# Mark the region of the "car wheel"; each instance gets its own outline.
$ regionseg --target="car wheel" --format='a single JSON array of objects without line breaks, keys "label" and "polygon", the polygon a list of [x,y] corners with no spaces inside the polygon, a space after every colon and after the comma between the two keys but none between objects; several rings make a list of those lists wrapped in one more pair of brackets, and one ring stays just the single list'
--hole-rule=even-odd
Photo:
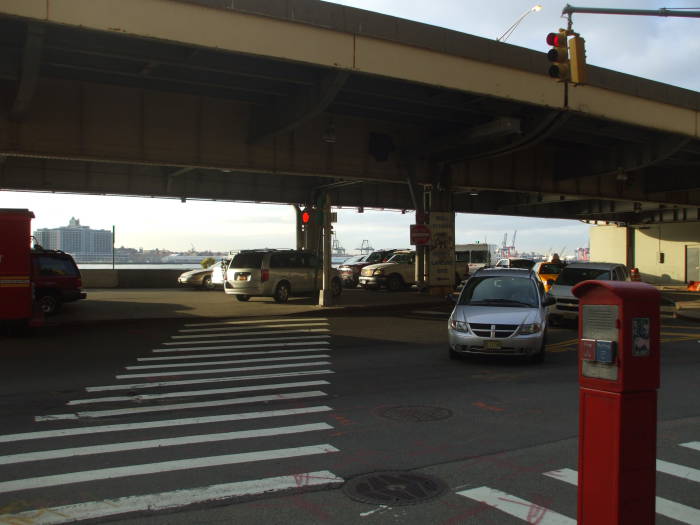
[{"label": "car wheel", "polygon": [[206,289],[207,290],[213,290],[215,287],[214,283],[212,283],[212,280],[210,275],[208,275],[203,278],[202,283],[202,288]]},{"label": "car wheel", "polygon": [[546,353],[546,337],[544,337],[542,343],[540,350],[535,354],[530,357],[530,362],[534,364],[540,364],[544,362]]},{"label": "car wheel", "polygon": [[282,282],[278,284],[275,290],[273,297],[276,303],[287,303],[290,293],[290,289],[287,283]]},{"label": "car wheel", "polygon": [[398,275],[394,274],[389,277],[387,281],[387,287],[389,291],[395,292],[401,290],[404,286],[402,278]]},{"label": "car wheel", "polygon": [[333,297],[337,297],[341,295],[342,291],[342,284],[339,278],[334,278],[331,283],[331,289],[332,295]]},{"label": "car wheel", "polygon": [[249,295],[235,295],[236,299],[241,302],[245,302],[249,301],[250,297]]},{"label": "car wheel", "polygon": [[57,295],[51,292],[44,292],[39,296],[37,300],[40,307],[42,311],[45,315],[51,315],[58,312],[61,306],[61,302]]}]

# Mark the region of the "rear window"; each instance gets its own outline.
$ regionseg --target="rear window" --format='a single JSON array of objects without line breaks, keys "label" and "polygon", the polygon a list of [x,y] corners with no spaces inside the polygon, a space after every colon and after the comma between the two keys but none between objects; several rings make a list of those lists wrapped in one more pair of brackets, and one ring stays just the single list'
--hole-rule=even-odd
[{"label": "rear window", "polygon": [[542,264],[539,270],[540,275],[541,274],[560,274],[562,270],[562,266],[557,264]]},{"label": "rear window", "polygon": [[264,256],[264,253],[255,252],[243,253],[243,252],[234,256],[230,266],[233,268],[261,268],[262,264],[262,260]]},{"label": "rear window", "polygon": [[510,268],[531,269],[534,265],[534,261],[530,260],[520,259],[511,259],[510,262]]},{"label": "rear window", "polygon": [[561,285],[572,286],[586,280],[611,280],[611,275],[610,270],[605,269],[585,268],[569,268],[564,269],[556,282],[557,285]]},{"label": "rear window", "polygon": [[62,257],[38,256],[36,258],[39,275],[46,276],[56,276],[79,277],[79,272],[77,267],[72,259]]}]

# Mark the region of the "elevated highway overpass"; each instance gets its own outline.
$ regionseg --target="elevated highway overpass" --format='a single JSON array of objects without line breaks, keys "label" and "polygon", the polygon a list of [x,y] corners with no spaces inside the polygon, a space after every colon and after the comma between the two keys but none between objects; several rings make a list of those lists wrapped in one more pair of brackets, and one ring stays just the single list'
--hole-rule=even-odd
[{"label": "elevated highway overpass", "polygon": [[201,0],[0,0],[0,188],[6,189],[304,204],[320,191],[329,191],[334,206],[414,209],[421,206],[420,191],[427,189],[453,211],[643,223],[692,221],[700,219],[699,93],[590,66],[588,85],[572,87],[547,78],[544,53],[418,23],[313,0],[243,1]]}]

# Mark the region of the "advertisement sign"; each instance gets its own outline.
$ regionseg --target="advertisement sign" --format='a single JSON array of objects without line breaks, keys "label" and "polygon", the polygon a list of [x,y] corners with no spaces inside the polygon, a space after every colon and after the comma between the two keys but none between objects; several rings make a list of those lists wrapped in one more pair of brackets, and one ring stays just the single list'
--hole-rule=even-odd
[{"label": "advertisement sign", "polygon": [[446,286],[453,287],[455,284],[455,255],[454,232],[454,212],[431,212],[430,217],[429,269],[429,286]]}]

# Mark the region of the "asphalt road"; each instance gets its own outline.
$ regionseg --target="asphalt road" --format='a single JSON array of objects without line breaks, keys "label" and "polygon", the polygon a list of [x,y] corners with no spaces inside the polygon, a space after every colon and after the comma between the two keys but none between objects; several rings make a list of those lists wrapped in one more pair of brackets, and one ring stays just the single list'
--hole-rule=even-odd
[{"label": "asphalt road", "polygon": [[[237,320],[228,325],[194,319],[131,321],[48,328],[28,338],[0,339],[0,418],[0,524],[68,522],[87,518],[126,524],[303,523],[442,523],[446,524],[575,523],[576,508],[575,471],[577,467],[578,393],[574,328],[552,328],[545,364],[533,365],[513,359],[484,358],[450,361],[446,343],[446,314],[436,311],[408,311],[394,315],[386,313],[331,317],[316,316]],[[658,474],[657,523],[700,523],[700,452],[687,444],[700,443],[700,398],[697,394],[700,365],[700,325],[665,318],[662,330],[662,385],[659,395],[658,457],[664,471]],[[411,505],[368,503],[386,486],[409,486],[401,495]],[[374,476],[370,482],[352,487],[361,475],[398,470],[394,477]],[[434,476],[414,487],[407,474]]]}]

